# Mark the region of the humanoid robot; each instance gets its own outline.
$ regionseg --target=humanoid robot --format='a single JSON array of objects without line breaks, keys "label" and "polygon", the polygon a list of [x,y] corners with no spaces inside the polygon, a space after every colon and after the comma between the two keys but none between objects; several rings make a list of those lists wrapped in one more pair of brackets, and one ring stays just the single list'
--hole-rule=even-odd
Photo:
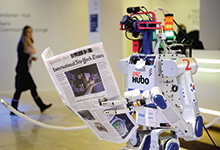
[{"label": "humanoid robot", "polygon": [[[121,30],[125,30],[126,38],[133,40],[133,54],[128,58],[118,61],[118,70],[127,77],[127,89],[124,93],[124,100],[109,101],[107,98],[100,100],[100,105],[105,106],[110,106],[113,108],[104,111],[105,115],[112,114],[119,114],[136,112],[136,122],[145,128],[144,130],[139,129],[135,132],[133,134],[127,144],[131,149],[148,150],[178,150],[180,145],[178,138],[183,138],[187,141],[200,139],[203,133],[203,119],[199,110],[192,75],[196,73],[198,67],[194,58],[188,57],[189,55],[183,45],[178,45],[174,44],[173,35],[173,14],[170,14],[162,8],[155,8],[154,12],[150,12],[144,7],[128,7],[127,12],[131,15],[124,15],[120,23]],[[163,28],[162,23],[157,21],[156,13],[157,9],[161,10],[164,14],[165,18],[165,25]],[[128,35],[129,33],[133,39],[129,38]],[[154,34],[157,38],[153,38]],[[155,46],[153,43],[155,39]],[[168,131],[170,134],[166,134]]]}]

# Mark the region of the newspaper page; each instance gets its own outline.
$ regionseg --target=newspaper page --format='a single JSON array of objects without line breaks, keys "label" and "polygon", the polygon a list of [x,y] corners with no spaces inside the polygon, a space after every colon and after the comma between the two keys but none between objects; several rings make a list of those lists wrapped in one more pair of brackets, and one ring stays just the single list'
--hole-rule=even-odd
[{"label": "newspaper page", "polygon": [[47,69],[58,92],[64,104],[80,117],[85,124],[89,127],[100,140],[105,140],[110,142],[119,143],[123,143],[127,141],[131,136],[133,132],[137,129],[138,125],[128,113],[121,114],[115,115],[106,115],[102,112],[108,108],[100,106],[98,100],[106,97],[110,100],[120,100],[121,96],[114,76],[111,68],[107,59],[107,55],[105,53],[104,48],[102,43],[95,44],[73,50],[54,56],[50,48],[45,49],[41,55]]}]

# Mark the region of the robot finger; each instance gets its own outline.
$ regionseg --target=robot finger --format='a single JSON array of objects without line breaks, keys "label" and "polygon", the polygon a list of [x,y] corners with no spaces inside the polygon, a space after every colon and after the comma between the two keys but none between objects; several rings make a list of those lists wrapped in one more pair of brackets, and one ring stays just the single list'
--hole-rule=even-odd
[{"label": "robot finger", "polygon": [[107,115],[111,115],[109,114],[113,115],[120,114],[129,113],[133,110],[129,109],[114,109],[112,110],[104,110],[104,114]]},{"label": "robot finger", "polygon": [[127,103],[127,101],[125,100],[116,100],[112,101],[101,101],[103,102],[99,101],[100,106],[113,106],[126,105]]}]

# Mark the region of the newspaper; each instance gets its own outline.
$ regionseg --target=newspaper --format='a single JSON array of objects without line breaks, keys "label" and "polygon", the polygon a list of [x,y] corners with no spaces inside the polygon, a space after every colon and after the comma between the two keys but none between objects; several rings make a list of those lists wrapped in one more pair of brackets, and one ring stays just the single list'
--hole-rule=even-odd
[{"label": "newspaper", "polygon": [[119,89],[111,68],[107,59],[107,55],[105,53],[104,48],[102,43],[95,44],[73,50],[54,56],[50,48],[45,49],[41,55],[47,69],[58,92],[64,104],[80,117],[85,124],[89,127],[100,140],[105,140],[110,142],[119,143],[123,143],[127,141],[131,136],[134,130],[136,130],[138,126],[131,116],[128,113],[115,115],[104,115],[103,111],[109,108],[100,106],[98,100],[103,98],[107,98],[110,100],[122,99],[119,90]]}]

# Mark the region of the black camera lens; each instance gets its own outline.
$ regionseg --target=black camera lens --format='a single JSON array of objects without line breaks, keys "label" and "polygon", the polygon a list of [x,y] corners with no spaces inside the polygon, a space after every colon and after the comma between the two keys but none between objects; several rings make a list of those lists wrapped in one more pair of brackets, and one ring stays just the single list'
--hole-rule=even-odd
[{"label": "black camera lens", "polygon": [[128,14],[133,13],[133,7],[128,7],[127,9],[127,13],[130,13]]},{"label": "black camera lens", "polygon": [[140,7],[128,7],[127,9],[127,13],[131,14],[132,13],[136,13],[140,11]]},{"label": "black camera lens", "polygon": [[120,22],[121,24],[125,24],[127,21],[129,17],[128,15],[124,15],[121,20]]}]

